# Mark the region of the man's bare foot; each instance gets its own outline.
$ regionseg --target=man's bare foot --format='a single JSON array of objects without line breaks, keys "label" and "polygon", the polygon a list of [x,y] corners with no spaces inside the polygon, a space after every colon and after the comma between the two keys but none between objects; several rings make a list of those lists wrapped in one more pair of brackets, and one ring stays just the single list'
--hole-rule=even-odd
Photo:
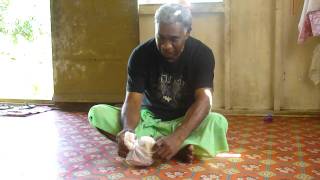
[{"label": "man's bare foot", "polygon": [[177,153],[173,158],[184,163],[192,163],[194,159],[194,155],[193,153],[194,149],[193,145],[188,145],[186,146]]}]

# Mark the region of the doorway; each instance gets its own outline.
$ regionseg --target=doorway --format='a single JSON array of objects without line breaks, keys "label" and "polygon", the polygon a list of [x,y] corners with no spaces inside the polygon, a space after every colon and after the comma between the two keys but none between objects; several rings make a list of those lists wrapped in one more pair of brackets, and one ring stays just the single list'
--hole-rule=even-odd
[{"label": "doorway", "polygon": [[0,0],[0,84],[0,99],[12,99],[35,100],[52,100],[53,92],[53,81],[52,58],[51,32],[50,9],[50,0]]}]

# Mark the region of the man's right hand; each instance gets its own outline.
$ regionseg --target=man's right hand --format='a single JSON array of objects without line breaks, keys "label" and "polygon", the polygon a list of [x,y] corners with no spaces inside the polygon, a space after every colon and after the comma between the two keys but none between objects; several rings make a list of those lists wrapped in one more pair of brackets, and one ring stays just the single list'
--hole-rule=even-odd
[{"label": "man's right hand", "polygon": [[124,143],[124,136],[126,131],[122,131],[120,132],[119,132],[117,136],[118,150],[118,155],[121,157],[126,158],[127,155],[129,151],[127,147]]},{"label": "man's right hand", "polygon": [[140,120],[140,109],[143,97],[143,93],[131,92],[127,92],[126,95],[125,101],[122,107],[121,114],[121,121],[123,129],[123,130],[119,132],[117,136],[118,148],[118,155],[122,157],[126,157],[129,151],[125,144],[124,143],[124,135],[126,131],[130,131],[130,132],[134,133],[134,130],[137,126]]}]

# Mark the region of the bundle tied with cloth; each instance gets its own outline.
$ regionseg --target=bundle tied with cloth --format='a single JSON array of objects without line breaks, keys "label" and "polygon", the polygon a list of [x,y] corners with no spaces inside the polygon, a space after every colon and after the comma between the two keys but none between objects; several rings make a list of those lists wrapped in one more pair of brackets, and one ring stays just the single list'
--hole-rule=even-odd
[{"label": "bundle tied with cloth", "polygon": [[152,137],[148,136],[142,136],[142,137],[138,139],[135,134],[128,131],[126,131],[124,137],[124,143],[129,150],[129,153],[127,154],[126,161],[129,165],[136,166],[148,166],[152,165],[154,161],[152,157],[153,153],[152,149],[156,142],[155,141]]}]

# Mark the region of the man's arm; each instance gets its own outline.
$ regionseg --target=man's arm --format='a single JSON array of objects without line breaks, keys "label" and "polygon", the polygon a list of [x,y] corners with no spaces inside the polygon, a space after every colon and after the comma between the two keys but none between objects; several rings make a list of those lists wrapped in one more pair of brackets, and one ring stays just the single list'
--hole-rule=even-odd
[{"label": "man's arm", "polygon": [[192,105],[188,110],[186,114],[185,118],[180,126],[175,130],[174,134],[179,140],[183,142],[195,128],[197,128],[203,120],[208,114],[211,110],[212,102],[212,94],[210,89],[208,88],[200,88],[196,90],[195,95],[195,101]]},{"label": "man's arm", "polygon": [[189,108],[181,125],[176,129],[174,133],[168,136],[157,141],[156,151],[158,156],[162,159],[170,160],[179,150],[180,146],[183,142],[190,134],[194,129],[198,127],[205,117],[207,116],[211,109],[212,101],[212,94],[210,88],[198,88],[195,93],[195,101]]},{"label": "man's arm", "polygon": [[126,95],[125,101],[122,107],[121,114],[121,121],[123,129],[125,129],[134,130],[139,122],[140,118],[140,111],[143,95],[143,94],[135,92],[127,92]]},{"label": "man's arm", "polygon": [[123,130],[119,132],[117,136],[118,144],[118,152],[119,156],[124,157],[126,157],[128,150],[124,143],[124,135],[126,131],[134,131],[140,120],[140,109],[142,101],[143,96],[141,93],[133,92],[127,92],[126,95],[125,101],[122,107],[121,114],[121,122]]}]

